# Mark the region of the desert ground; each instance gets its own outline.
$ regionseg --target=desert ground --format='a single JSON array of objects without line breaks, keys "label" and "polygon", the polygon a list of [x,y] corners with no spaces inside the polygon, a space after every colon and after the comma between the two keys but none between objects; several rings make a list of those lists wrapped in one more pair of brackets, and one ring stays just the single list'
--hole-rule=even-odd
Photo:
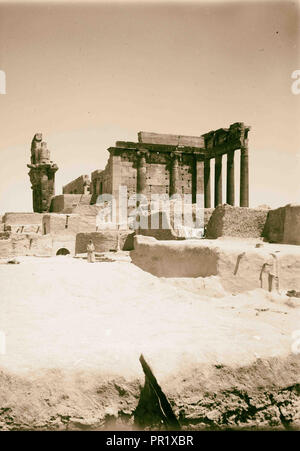
[{"label": "desert ground", "polygon": [[[143,373],[139,361],[140,353],[144,355],[173,404],[175,412],[185,418],[187,424],[190,417],[189,406],[195,407],[205,391],[208,398],[240,386],[241,392],[248,390],[279,391],[289,386],[298,387],[299,356],[297,352],[297,332],[300,328],[300,303],[297,299],[259,289],[235,295],[225,292],[217,277],[197,278],[158,278],[133,265],[127,252],[114,253],[111,261],[88,263],[86,259],[64,256],[48,258],[18,257],[20,264],[0,264],[1,299],[0,304],[0,330],[5,334],[6,349],[0,356],[0,375],[3,390],[0,396],[0,429],[24,428],[48,429],[75,428],[99,428],[107,426],[110,420],[132,423],[132,417],[143,381]],[[292,399],[293,419],[289,420],[292,425],[300,419],[299,395]],[[202,422],[213,426],[224,420],[215,419],[218,409],[210,403],[206,410],[213,413],[213,418]],[[252,424],[270,426],[269,413],[264,418],[254,417]],[[282,427],[282,412],[274,414],[274,426]],[[191,397],[200,396],[198,401],[192,402]],[[234,427],[240,423],[234,420]]]}]

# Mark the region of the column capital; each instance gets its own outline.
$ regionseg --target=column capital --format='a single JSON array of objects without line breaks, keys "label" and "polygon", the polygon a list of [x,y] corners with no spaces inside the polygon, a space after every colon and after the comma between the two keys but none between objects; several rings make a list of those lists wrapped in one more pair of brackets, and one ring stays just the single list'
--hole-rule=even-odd
[{"label": "column capital", "polygon": [[177,150],[175,150],[170,153],[170,158],[173,160],[179,160],[177,159],[181,156],[181,152]]},{"label": "column capital", "polygon": [[150,152],[149,151],[148,149],[138,149],[136,153],[136,155],[140,158],[144,157],[144,158],[148,157]]}]

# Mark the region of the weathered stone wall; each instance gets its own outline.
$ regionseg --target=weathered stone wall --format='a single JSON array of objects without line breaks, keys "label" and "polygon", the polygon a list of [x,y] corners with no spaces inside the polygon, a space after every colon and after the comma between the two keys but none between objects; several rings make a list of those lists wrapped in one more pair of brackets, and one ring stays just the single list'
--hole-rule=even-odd
[{"label": "weathered stone wall", "polygon": [[284,229],[286,211],[285,207],[281,207],[276,209],[268,211],[268,213],[263,233],[265,239],[270,242],[275,242],[280,243],[283,241]]},{"label": "weathered stone wall", "polygon": [[53,213],[44,215],[43,222],[43,234],[50,234],[54,235],[63,233],[65,235],[75,235],[80,232],[92,232],[96,231],[96,216],[89,216],[74,214],[58,214]]},{"label": "weathered stone wall", "polygon": [[63,194],[89,194],[90,190],[90,179],[88,175],[81,175],[81,176],[72,181],[63,187]]},{"label": "weathered stone wall", "polygon": [[118,251],[118,242],[120,250],[128,251],[133,249],[133,240],[134,232],[130,230],[115,231],[113,230],[106,230],[101,232],[87,233],[78,233],[76,236],[76,240],[75,253],[78,254],[82,253],[86,253],[87,249],[87,245],[90,239],[92,240],[95,247],[95,252],[99,253],[113,251]]},{"label": "weathered stone wall", "polygon": [[33,233],[42,234],[42,220],[43,214],[37,213],[27,213],[23,212],[17,213],[10,212],[3,215],[3,221],[1,225],[2,231],[8,231],[14,233],[18,233],[22,234],[27,233]]},{"label": "weathered stone wall", "polygon": [[284,231],[283,242],[289,244],[295,244],[300,245],[300,205],[287,205],[285,208],[286,213],[285,214],[285,222]]},{"label": "weathered stone wall", "polygon": [[8,212],[3,215],[3,222],[8,225],[41,225],[42,223],[43,214],[39,213],[16,212],[15,212]]},{"label": "weathered stone wall", "polygon": [[286,206],[271,210],[268,213],[263,235],[267,241],[271,242],[291,244],[300,244],[300,205],[286,205]]},{"label": "weathered stone wall", "polygon": [[112,194],[112,171],[113,165],[112,158],[111,155],[104,170],[97,170],[92,173],[91,178],[91,195],[92,193],[91,204],[95,204],[99,195],[104,194]]},{"label": "weathered stone wall", "polygon": [[262,236],[267,216],[269,210],[248,208],[244,207],[235,207],[225,204],[216,207],[211,216],[207,226],[206,237],[210,239],[214,239],[222,236],[248,238],[257,238]]},{"label": "weathered stone wall", "polygon": [[11,234],[9,238],[5,239],[0,239],[0,258],[8,258],[22,256],[27,256],[48,257],[56,255],[57,250],[61,248],[67,248],[72,256],[74,255],[75,247],[75,235],[72,236],[60,235],[59,234],[55,236],[49,235],[23,234],[22,235],[16,234]]},{"label": "weathered stone wall", "polygon": [[60,249],[64,249],[68,250],[71,256],[75,256],[75,243],[76,239],[75,235],[68,235],[61,234],[53,236],[52,237],[52,249],[51,251],[53,256],[57,255],[57,253]]},{"label": "weathered stone wall", "polygon": [[51,202],[50,211],[52,213],[72,213],[74,209],[81,205],[89,205],[91,200],[91,194],[82,195],[84,194],[63,194],[59,195],[53,197]]},{"label": "weathered stone wall", "polygon": [[241,241],[233,243],[232,240],[195,240],[173,241],[159,241],[151,237],[137,235],[134,239],[134,249],[131,253],[132,262],[144,270],[158,277],[206,277],[215,275],[219,276],[224,289],[232,293],[237,293],[258,288],[268,289],[268,274],[262,271],[266,263],[273,268],[274,260],[270,253],[276,252],[279,268],[279,285],[281,290],[300,290],[300,248],[296,246],[277,245],[266,243],[260,248],[255,248],[255,243],[248,243]]}]

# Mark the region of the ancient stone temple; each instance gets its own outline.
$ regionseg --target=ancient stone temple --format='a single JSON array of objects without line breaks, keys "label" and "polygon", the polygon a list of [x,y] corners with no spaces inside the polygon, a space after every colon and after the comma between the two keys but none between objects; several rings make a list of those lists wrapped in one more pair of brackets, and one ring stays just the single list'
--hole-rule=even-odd
[{"label": "ancient stone temple", "polygon": [[128,197],[136,193],[142,194],[149,199],[154,194],[189,194],[192,198],[192,203],[196,202],[196,195],[204,195],[204,207],[211,208],[211,200],[210,160],[215,159],[215,179],[214,202],[215,206],[223,203],[222,188],[222,156],[227,153],[227,191],[226,202],[231,205],[235,204],[234,194],[235,190],[234,181],[234,154],[239,148],[241,152],[240,163],[240,206],[247,207],[249,203],[248,145],[248,133],[250,128],[241,123],[234,123],[227,129],[223,128],[198,136],[187,136],[138,132],[138,142],[117,141],[115,146],[108,149],[110,156],[105,170],[97,170],[92,173],[91,184],[92,203],[96,203],[98,196],[102,194],[111,194],[117,198],[120,185],[127,186]]},{"label": "ancient stone temple", "polygon": [[42,213],[49,211],[51,200],[55,193],[55,173],[58,169],[57,165],[50,160],[50,152],[47,148],[47,143],[42,141],[42,133],[36,133],[32,141],[31,148],[31,163],[27,165],[30,169],[29,173],[33,197],[33,208],[34,212]]}]

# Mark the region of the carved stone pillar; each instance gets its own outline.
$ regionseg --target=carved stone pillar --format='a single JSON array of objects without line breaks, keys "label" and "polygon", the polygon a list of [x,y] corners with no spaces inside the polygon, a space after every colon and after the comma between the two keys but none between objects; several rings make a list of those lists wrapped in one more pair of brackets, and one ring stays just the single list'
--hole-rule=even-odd
[{"label": "carved stone pillar", "polygon": [[205,159],[204,162],[204,207],[207,208],[211,208],[211,188],[210,169],[210,159]]},{"label": "carved stone pillar", "polygon": [[234,167],[234,151],[230,151],[227,155],[227,204],[234,206],[235,200],[235,188]]},{"label": "carved stone pillar", "polygon": [[222,204],[222,155],[219,155],[215,157],[215,202],[215,207],[216,207],[220,204]]},{"label": "carved stone pillar", "polygon": [[147,179],[146,158],[146,152],[144,151],[138,151],[137,153],[138,157],[137,172],[137,193],[140,194],[146,194],[147,184]]},{"label": "carved stone pillar", "polygon": [[178,184],[179,178],[179,163],[178,161],[179,157],[179,153],[173,152],[171,154],[172,161],[171,159],[170,181],[170,195],[178,194],[179,190]]},{"label": "carved stone pillar", "polygon": [[249,205],[249,172],[248,151],[248,146],[241,148],[240,165],[240,206],[243,207],[248,207]]},{"label": "carved stone pillar", "polygon": [[57,165],[50,161],[50,154],[46,143],[42,142],[42,136],[40,133],[35,135],[32,141],[31,152],[31,164],[26,165],[30,168],[29,174],[33,193],[33,211],[41,213],[49,211],[52,196],[54,195],[55,188],[55,173],[58,169]]}]

